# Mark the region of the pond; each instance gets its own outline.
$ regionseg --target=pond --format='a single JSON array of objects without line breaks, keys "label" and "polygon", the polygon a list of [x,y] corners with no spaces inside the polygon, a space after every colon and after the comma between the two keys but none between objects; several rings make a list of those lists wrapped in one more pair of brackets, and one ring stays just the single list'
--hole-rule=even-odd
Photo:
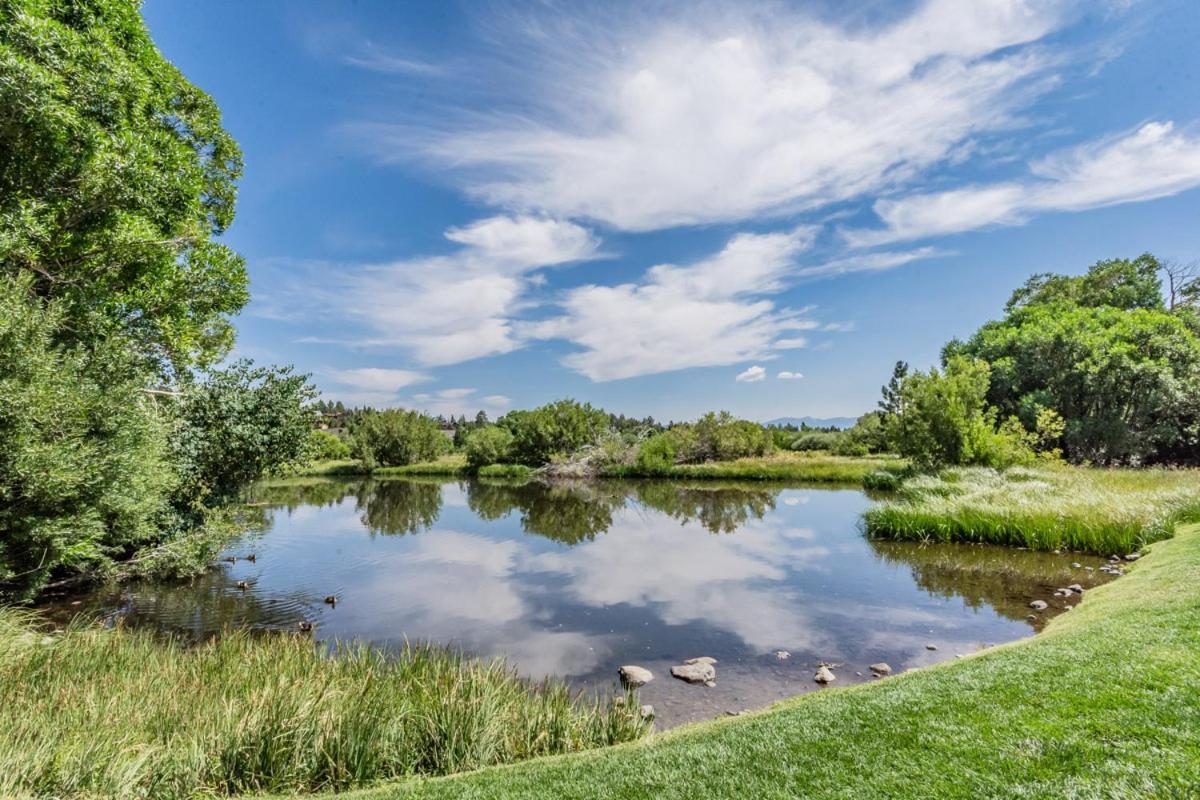
[{"label": "pond", "polygon": [[[840,685],[871,679],[869,664],[886,661],[897,673],[1031,634],[1079,598],[1055,599],[1053,590],[1076,582],[1089,589],[1103,579],[1098,558],[965,545],[928,545],[869,540],[857,521],[871,500],[861,490],[710,482],[606,481],[555,485],[425,479],[313,479],[256,490],[260,529],[233,543],[217,566],[189,583],[133,583],[63,602],[49,612],[61,616],[83,613],[200,638],[232,626],[295,631],[300,621],[312,622],[317,639],[358,639],[391,648],[411,639],[444,643],[484,656],[502,656],[527,676],[560,675],[584,690],[615,687],[618,665],[637,664],[655,673],[641,697],[656,707],[658,727],[740,711],[818,688],[812,679],[818,662],[832,663]],[[671,678],[670,666],[699,655],[717,658],[715,687],[692,685]],[[1031,599],[1044,599],[1051,608],[1030,618]]]}]

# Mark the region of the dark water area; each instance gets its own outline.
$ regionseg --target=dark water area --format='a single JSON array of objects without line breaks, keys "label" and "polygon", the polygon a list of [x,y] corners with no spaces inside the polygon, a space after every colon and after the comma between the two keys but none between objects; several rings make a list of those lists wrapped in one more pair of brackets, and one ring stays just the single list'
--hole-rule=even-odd
[{"label": "dark water area", "polygon": [[[233,627],[296,632],[299,621],[311,621],[317,640],[363,640],[385,648],[416,640],[451,645],[482,656],[502,656],[529,677],[558,676],[585,690],[614,688],[617,666],[635,663],[656,675],[640,695],[656,708],[659,728],[752,708],[820,687],[812,681],[818,662],[834,663],[839,686],[870,679],[869,664],[886,661],[897,673],[1031,634],[1079,598],[1053,598],[1053,590],[1076,582],[1089,589],[1103,580],[1096,557],[1036,553],[988,546],[928,545],[870,540],[860,530],[859,515],[872,501],[860,490],[712,482],[610,481],[557,485],[424,479],[312,479],[292,485],[260,487],[255,498],[262,529],[233,543],[214,567],[191,582],[136,582],[51,605],[45,611],[59,620],[77,614],[199,638]],[[699,655],[717,658],[715,687],[689,685],[670,677],[670,666]],[[1046,600],[1051,608],[1029,619],[1032,599]]]}]

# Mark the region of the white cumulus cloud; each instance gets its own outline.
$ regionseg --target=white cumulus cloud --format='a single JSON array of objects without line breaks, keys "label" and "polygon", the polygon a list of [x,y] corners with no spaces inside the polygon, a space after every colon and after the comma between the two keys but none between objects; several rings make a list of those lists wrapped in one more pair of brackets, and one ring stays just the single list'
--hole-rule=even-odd
[{"label": "white cumulus cloud", "polygon": [[799,380],[804,377],[802,373],[789,371],[780,371],[777,375],[777,379],[782,380]]},{"label": "white cumulus cloud", "polygon": [[563,358],[563,364],[598,382],[700,366],[719,366],[767,357],[778,337],[794,330],[814,327],[816,323],[800,317],[804,310],[781,309],[764,296],[780,290],[796,256],[810,244],[814,230],[804,227],[785,234],[740,234],[732,238],[719,253],[686,266],[661,265],[650,268],[639,282],[608,286],[586,285],[568,291],[562,301],[563,315],[526,326],[525,333],[536,338],[563,338],[582,349]]},{"label": "white cumulus cloud", "polygon": [[767,371],[762,366],[754,365],[741,372],[735,377],[735,381],[740,382],[758,382],[764,380]]}]

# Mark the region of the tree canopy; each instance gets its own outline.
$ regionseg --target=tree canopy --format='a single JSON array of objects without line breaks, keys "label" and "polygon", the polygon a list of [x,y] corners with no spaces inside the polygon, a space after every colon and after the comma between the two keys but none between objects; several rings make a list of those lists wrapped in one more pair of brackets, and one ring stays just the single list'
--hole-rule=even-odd
[{"label": "tree canopy", "polygon": [[1163,299],[1159,261],[1149,254],[1133,259],[1102,260],[1081,276],[1036,275],[1014,293],[1003,318],[986,324],[966,342],[950,342],[944,358],[962,356],[987,362],[992,370],[986,398],[1002,418],[1017,416],[1028,430],[1034,430],[1039,411],[1050,408],[1066,421],[1061,443],[1069,458],[1104,463],[1184,460],[1195,457],[1200,441],[1200,338],[1194,311],[1185,302],[1170,310]]},{"label": "tree canopy", "polygon": [[216,362],[232,345],[233,333],[228,317],[248,302],[247,278],[242,257],[213,240],[231,224],[242,161],[237,144],[222,127],[218,106],[164,58],[150,39],[136,2],[129,0],[0,0],[0,271],[9,276],[28,275],[35,295],[60,301],[62,324],[58,336],[84,342],[120,332],[138,343],[137,353],[164,374]]}]

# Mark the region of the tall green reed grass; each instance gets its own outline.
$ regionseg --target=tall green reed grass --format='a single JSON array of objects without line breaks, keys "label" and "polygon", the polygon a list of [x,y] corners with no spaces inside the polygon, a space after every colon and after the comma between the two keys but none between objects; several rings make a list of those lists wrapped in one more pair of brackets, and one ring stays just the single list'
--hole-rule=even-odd
[{"label": "tall green reed grass", "polygon": [[905,481],[896,499],[869,509],[863,517],[868,535],[895,539],[993,543],[1044,550],[1063,549],[1101,554],[1127,554],[1148,543],[1171,536],[1177,523],[1200,520],[1200,470],[1098,469],[1047,466],[1039,468],[1012,468],[1001,472],[984,468],[952,468],[936,476],[920,476]]},{"label": "tall green reed grass", "polygon": [[233,632],[193,648],[149,633],[75,626],[57,635],[43,635],[24,612],[0,609],[0,797],[111,798],[176,798],[264,792],[292,793],[347,789],[397,777],[442,775],[549,754],[564,753],[635,739],[646,730],[634,696],[586,699],[558,681],[531,684],[499,661],[482,662],[441,648],[411,646],[391,656],[363,646],[346,646],[331,655],[306,637]]}]

